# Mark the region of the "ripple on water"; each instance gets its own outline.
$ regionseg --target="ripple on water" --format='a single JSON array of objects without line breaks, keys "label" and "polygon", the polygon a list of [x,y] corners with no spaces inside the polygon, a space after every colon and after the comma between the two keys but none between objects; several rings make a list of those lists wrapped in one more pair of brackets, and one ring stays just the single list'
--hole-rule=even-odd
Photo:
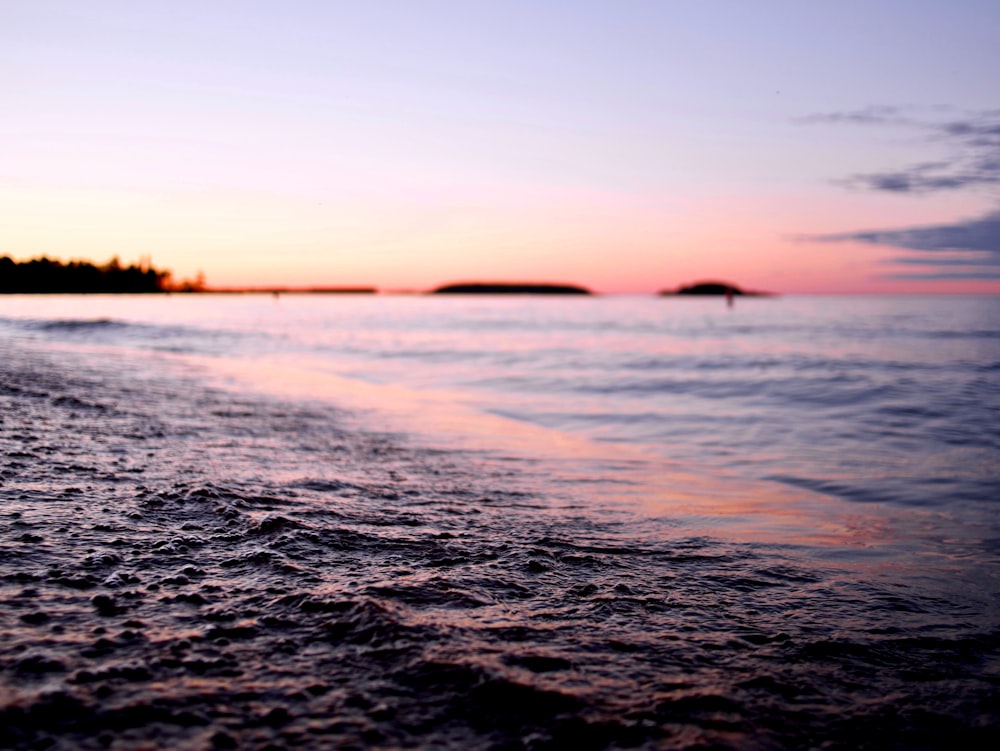
[{"label": "ripple on water", "polygon": [[[1000,650],[994,610],[975,600],[920,589],[917,578],[878,577],[876,567],[836,567],[778,546],[725,541],[703,534],[660,536],[661,527],[624,513],[591,513],[513,485],[492,488],[488,468],[473,456],[444,468],[438,454],[388,445],[385,437],[337,431],[336,413],[232,395],[161,377],[145,403],[129,399],[113,373],[41,366],[26,356],[6,364],[0,447],[20,454],[0,484],[0,645],[3,705],[0,711],[0,744],[13,748],[99,746],[105,736],[125,742],[192,747],[342,746],[747,748],[978,747],[1000,739],[995,699]],[[94,470],[65,494],[67,469],[83,456]],[[141,481],[120,469],[124,434],[130,466],[142,467]],[[114,404],[109,410],[82,410],[75,401]]]}]

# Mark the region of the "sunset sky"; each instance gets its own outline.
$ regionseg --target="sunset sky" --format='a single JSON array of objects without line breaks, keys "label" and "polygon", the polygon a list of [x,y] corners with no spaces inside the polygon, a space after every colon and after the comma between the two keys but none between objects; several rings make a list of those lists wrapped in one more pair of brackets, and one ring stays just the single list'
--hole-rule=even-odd
[{"label": "sunset sky", "polygon": [[604,292],[647,292],[705,278],[726,278],[749,287],[786,292],[1000,292],[1000,4],[996,0],[676,1],[283,0],[170,0],[0,0],[0,255],[134,260],[146,254],[181,278],[203,270],[211,286],[375,285],[384,290],[423,289],[445,282],[474,279],[577,282]]}]

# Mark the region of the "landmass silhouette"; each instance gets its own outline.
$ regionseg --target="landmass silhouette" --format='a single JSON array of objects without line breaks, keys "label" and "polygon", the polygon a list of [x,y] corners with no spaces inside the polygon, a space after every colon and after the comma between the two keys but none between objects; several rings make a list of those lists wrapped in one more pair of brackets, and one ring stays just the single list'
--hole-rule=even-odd
[{"label": "landmass silhouette", "polygon": [[101,266],[88,261],[76,261],[64,262],[43,256],[20,262],[4,254],[0,259],[0,293],[12,294],[79,293],[159,293],[173,291],[203,291],[204,279],[200,274],[196,281],[185,281],[173,285],[171,271],[154,268],[148,259],[124,267],[117,256]]},{"label": "landmass silhouette", "polygon": [[311,294],[324,295],[328,294],[347,295],[361,294],[365,295],[378,293],[378,288],[371,286],[347,287],[292,287],[283,286],[279,287],[249,287],[227,288],[211,288],[203,291],[215,294],[269,294],[275,296],[286,294]]},{"label": "landmass silhouette", "polygon": [[560,295],[592,295],[591,291],[581,286],[565,284],[539,283],[476,282],[464,282],[443,285],[432,290],[432,294],[537,294]]},{"label": "landmass silhouette", "polygon": [[742,289],[736,285],[729,282],[719,281],[703,281],[688,285],[683,285],[674,290],[663,290],[657,293],[661,296],[687,295],[692,296],[752,296],[765,297],[774,296],[774,293]]},{"label": "landmass silhouette", "polygon": [[[154,268],[148,258],[124,267],[117,256],[103,265],[81,260],[64,262],[43,256],[19,262],[7,255],[0,256],[0,293],[12,294],[57,293],[79,294],[197,292],[236,293],[268,293],[276,296],[283,293],[358,294],[372,294],[378,291],[376,287],[322,287],[300,288],[277,287],[228,289],[209,289],[201,272],[194,280],[173,281],[172,271]],[[572,284],[531,282],[475,282],[448,283],[431,290],[429,294],[574,295],[590,296],[594,294],[589,288]],[[672,290],[660,290],[659,296],[724,296],[731,301],[734,296],[770,297],[775,293],[743,289],[733,283],[724,281],[702,281]]]}]

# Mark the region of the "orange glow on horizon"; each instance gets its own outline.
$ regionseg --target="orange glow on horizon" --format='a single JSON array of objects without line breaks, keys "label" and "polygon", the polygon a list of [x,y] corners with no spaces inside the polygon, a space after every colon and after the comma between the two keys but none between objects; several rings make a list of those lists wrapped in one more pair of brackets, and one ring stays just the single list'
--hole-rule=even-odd
[{"label": "orange glow on horizon", "polygon": [[[700,280],[721,278],[747,289],[786,293],[1000,293],[1000,280],[938,281],[888,279],[894,268],[886,262],[907,252],[859,243],[820,243],[795,240],[793,234],[821,234],[852,227],[904,226],[929,223],[912,205],[853,204],[848,197],[795,193],[657,195],[560,188],[527,190],[517,185],[475,187],[450,196],[393,198],[363,193],[333,203],[258,191],[134,192],[39,188],[0,192],[0,200],[18,209],[6,234],[19,259],[37,256],[99,260],[117,255],[124,261],[146,255],[180,280],[204,272],[209,288],[375,287],[382,291],[425,291],[446,283],[463,280],[555,282],[581,285],[600,293],[650,294]],[[946,215],[974,210],[957,199],[943,206]],[[36,217],[60,215],[60,223],[47,223]]]}]

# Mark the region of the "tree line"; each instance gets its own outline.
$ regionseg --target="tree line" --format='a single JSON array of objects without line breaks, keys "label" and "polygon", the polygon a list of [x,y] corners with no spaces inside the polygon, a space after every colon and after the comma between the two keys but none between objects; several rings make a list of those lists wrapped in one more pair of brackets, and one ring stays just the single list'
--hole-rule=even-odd
[{"label": "tree line", "polygon": [[204,288],[204,280],[201,276],[194,282],[186,281],[174,285],[171,272],[154,268],[148,258],[125,267],[117,256],[101,266],[88,261],[76,261],[64,262],[43,256],[29,260],[19,262],[6,255],[0,257],[0,293],[147,293],[177,291],[199,291]]}]

